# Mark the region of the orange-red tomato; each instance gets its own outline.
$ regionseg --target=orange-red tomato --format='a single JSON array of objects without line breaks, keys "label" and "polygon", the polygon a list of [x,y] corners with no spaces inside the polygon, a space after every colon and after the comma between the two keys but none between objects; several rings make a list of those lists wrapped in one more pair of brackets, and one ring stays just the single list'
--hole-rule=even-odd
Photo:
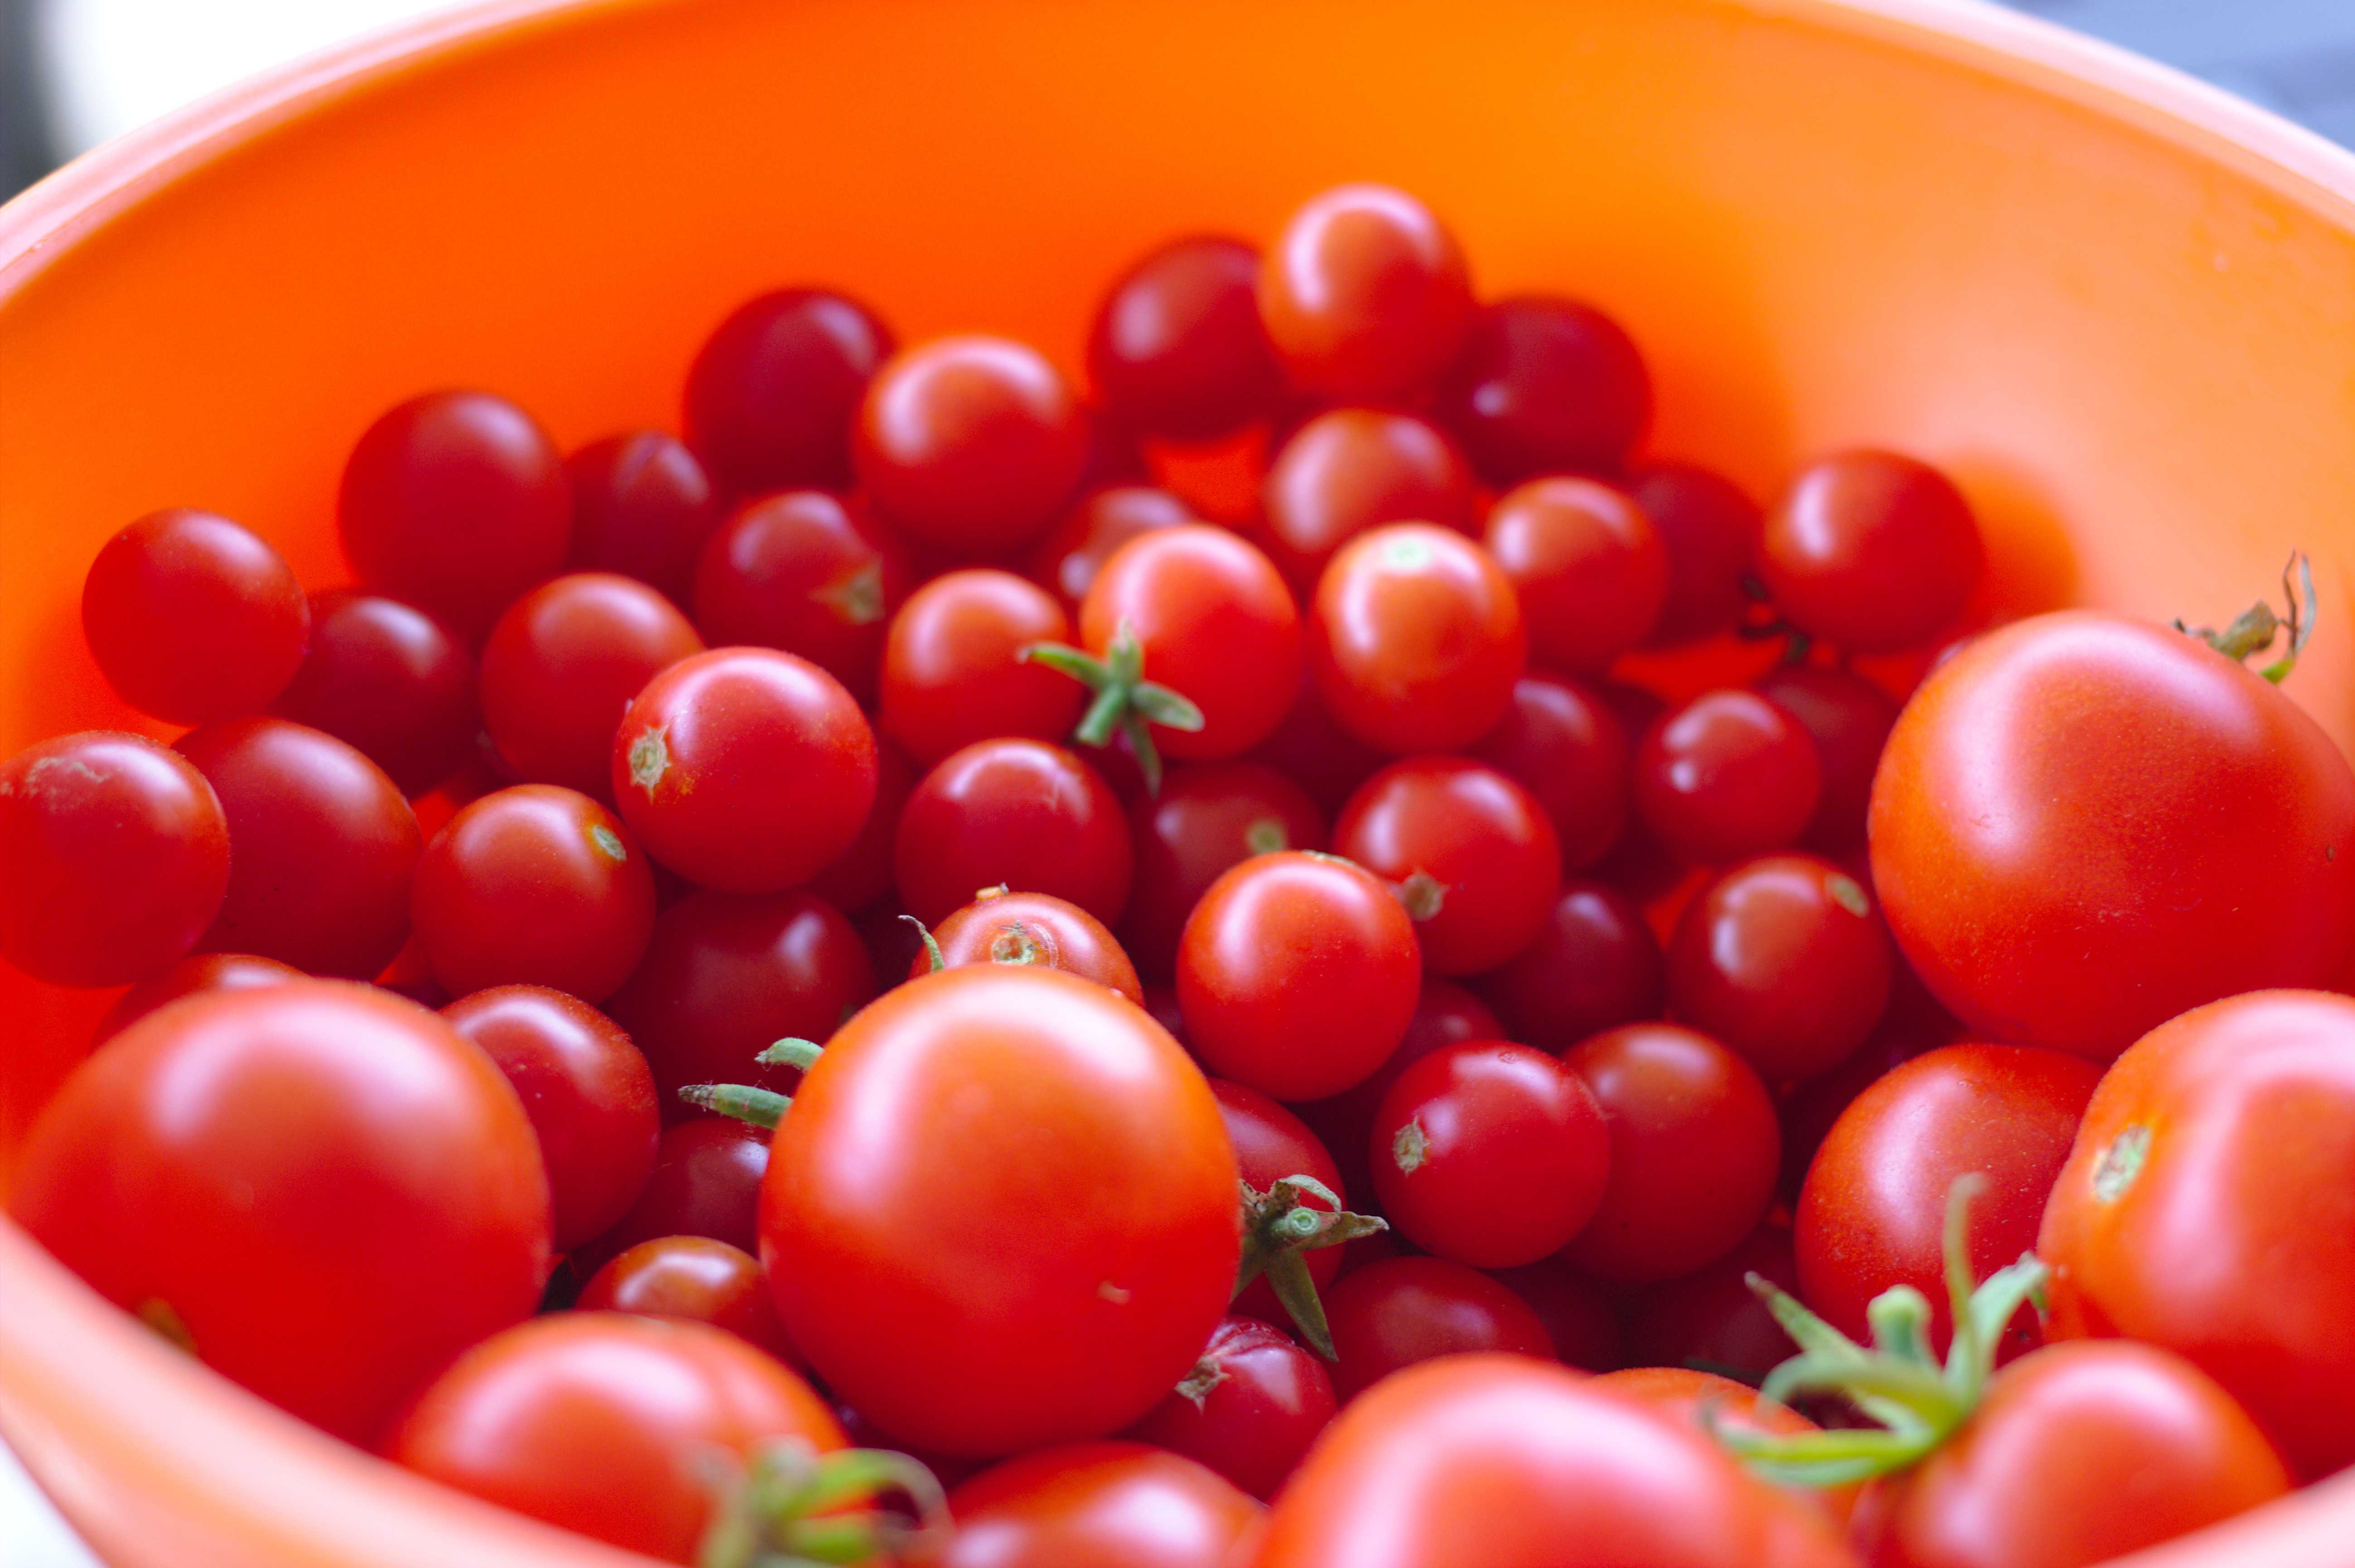
[{"label": "orange-red tomato", "polygon": [[[1143,1006],[1142,986],[1134,965],[1116,938],[1100,921],[1076,905],[1052,895],[990,890],[941,922],[932,932],[944,967],[986,963],[1047,967],[1095,981]],[[915,957],[906,978],[914,979],[932,969],[932,953],[927,949]]]}]

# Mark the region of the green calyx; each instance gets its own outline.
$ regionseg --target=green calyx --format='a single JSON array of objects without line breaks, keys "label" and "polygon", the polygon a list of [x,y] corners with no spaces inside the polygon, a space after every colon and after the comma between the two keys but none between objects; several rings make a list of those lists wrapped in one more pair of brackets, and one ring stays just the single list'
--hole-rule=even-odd
[{"label": "green calyx", "polygon": [[[1322,1182],[1303,1174],[1278,1179],[1265,1192],[1241,1182],[1243,1247],[1234,1292],[1237,1296],[1263,1274],[1309,1347],[1327,1361],[1337,1359],[1324,1309],[1302,1254],[1341,1244],[1389,1229],[1382,1218],[1343,1211],[1337,1195]],[[1331,1207],[1319,1209],[1300,1202],[1304,1195],[1317,1197]]]},{"label": "green calyx", "polygon": [[1968,1420],[1982,1398],[2005,1328],[2024,1303],[2042,1308],[2042,1287],[2050,1271],[2031,1252],[1975,1286],[1968,1259],[1966,1222],[1970,1202],[1986,1186],[1983,1176],[1966,1175],[1950,1189],[1944,1234],[1945,1284],[1955,1330],[1943,1364],[1930,1351],[1930,1303],[1917,1288],[1901,1284],[1881,1294],[1867,1308],[1874,1343],[1862,1347],[1761,1277],[1752,1274],[1747,1282],[1801,1350],[1767,1377],[1760,1396],[1786,1403],[1795,1395],[1830,1394],[1843,1396],[1879,1427],[1807,1432],[1775,1436],[1739,1432],[1708,1422],[1718,1441],[1764,1479],[1785,1486],[1838,1487],[1903,1470],[1934,1455]]},{"label": "green calyx", "polygon": [[1078,680],[1095,695],[1072,734],[1075,743],[1099,748],[1109,744],[1115,730],[1127,734],[1150,793],[1157,795],[1163,768],[1149,730],[1154,726],[1187,732],[1199,731],[1206,721],[1199,707],[1178,691],[1143,679],[1143,649],[1132,625],[1124,618],[1103,657],[1058,642],[1031,643],[1020,652],[1023,661],[1043,664]]},{"label": "green calyx", "polygon": [[[792,1103],[791,1096],[751,1085],[707,1083],[684,1086],[677,1092],[682,1102],[708,1112],[728,1116],[770,1130],[776,1128]],[[772,1044],[754,1057],[755,1064],[765,1066],[786,1065],[805,1073],[817,1062],[825,1047],[801,1037],[784,1037]]]},{"label": "green calyx", "polygon": [[2258,673],[2267,681],[2278,683],[2289,673],[2312,634],[2318,611],[2318,601],[2313,581],[2310,559],[2301,551],[2294,551],[2285,567],[2282,580],[2286,613],[2278,615],[2263,600],[2250,607],[2222,630],[2207,628],[2190,628],[2179,619],[2171,623],[2176,630],[2199,639],[2228,658],[2239,662],[2272,648],[2280,631],[2287,631],[2287,647],[2283,656]]},{"label": "green calyx", "polygon": [[896,1562],[936,1543],[950,1529],[945,1498],[938,1481],[922,1464],[902,1454],[858,1448],[820,1454],[804,1440],[776,1440],[755,1451],[747,1465],[723,1472],[715,1484],[716,1506],[698,1549],[697,1568],[808,1568]]},{"label": "green calyx", "polygon": [[922,920],[915,916],[903,914],[900,917],[914,927],[920,937],[928,958],[928,972],[938,972],[946,968],[944,957],[936,938]]}]

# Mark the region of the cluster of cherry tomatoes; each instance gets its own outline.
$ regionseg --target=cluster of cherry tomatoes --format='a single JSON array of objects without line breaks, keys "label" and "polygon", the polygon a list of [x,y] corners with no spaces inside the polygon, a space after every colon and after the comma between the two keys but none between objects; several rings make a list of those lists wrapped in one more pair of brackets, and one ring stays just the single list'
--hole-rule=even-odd
[{"label": "cluster of cherry tomatoes", "polygon": [[[1553,296],[1477,302],[1455,238],[1407,194],[1348,185],[1309,201],[1269,248],[1182,238],[1141,260],[1100,302],[1082,395],[1033,348],[978,335],[905,346],[858,301],[810,288],[759,297],[719,325],[687,377],[684,437],[634,430],[562,454],[527,411],[480,391],[426,395],[384,414],[350,453],[336,516],[357,588],[306,595],[268,544],[208,513],[159,512],[106,544],[82,601],[91,653],[123,699],[183,736],[68,735],[0,765],[0,954],[43,981],[127,990],[27,1138],[9,1211],[98,1291],[256,1394],[429,1477],[575,1531],[703,1568],[901,1560],[960,1568],[1403,1568],[1889,1563],[2072,1568],[2224,1519],[2355,1457],[2355,774],[2248,657],[2285,630],[2264,609],[2213,634],[2072,611],[1967,635],[1985,563],[1970,506],[1936,469],[1878,450],[1811,461],[1765,510],[1708,469],[1638,458],[1652,393],[1636,345],[1600,311]],[[2287,656],[2312,629],[2293,581]]]}]

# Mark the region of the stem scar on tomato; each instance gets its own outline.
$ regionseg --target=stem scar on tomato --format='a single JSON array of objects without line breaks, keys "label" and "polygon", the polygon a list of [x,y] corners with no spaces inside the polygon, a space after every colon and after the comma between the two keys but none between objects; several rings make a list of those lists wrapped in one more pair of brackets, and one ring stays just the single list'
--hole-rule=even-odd
[{"label": "stem scar on tomato", "polygon": [[632,781],[651,795],[668,770],[669,761],[666,736],[663,728],[648,728],[631,744],[628,754],[628,766]]},{"label": "stem scar on tomato", "polygon": [[2103,1153],[2092,1176],[2095,1198],[2107,1204],[2122,1199],[2137,1179],[2147,1160],[2152,1139],[2150,1127],[2137,1122],[2124,1128]]}]

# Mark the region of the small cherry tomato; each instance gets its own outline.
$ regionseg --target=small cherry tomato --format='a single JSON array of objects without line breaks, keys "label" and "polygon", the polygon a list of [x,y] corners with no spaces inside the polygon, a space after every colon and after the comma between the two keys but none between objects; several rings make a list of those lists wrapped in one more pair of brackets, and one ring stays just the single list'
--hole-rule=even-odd
[{"label": "small cherry tomato", "polygon": [[1927,643],[1959,615],[1984,569],[1984,548],[1968,503],[1949,478],[1916,460],[1884,451],[1856,450],[1822,458],[1804,468],[1766,518],[1758,544],[1758,572],[1774,605],[1796,630],[1854,654],[1891,652]]},{"label": "small cherry tomato", "polygon": [[1791,1340],[1746,1283],[1753,1274],[1790,1292],[1800,1288],[1789,1226],[1769,1219],[1722,1257],[1689,1274],[1639,1287],[1627,1302],[1629,1364],[1668,1368],[1700,1367],[1756,1385],[1792,1353]]},{"label": "small cherry tomato", "polygon": [[675,437],[657,429],[638,429],[596,441],[571,453],[564,462],[573,502],[574,526],[568,565],[572,570],[613,573],[645,582],[683,608],[689,600],[697,559],[720,519],[712,481],[694,453]]},{"label": "small cherry tomato", "polygon": [[1555,1053],[1564,1052],[1590,1035],[1658,1013],[1665,996],[1665,964],[1657,942],[1640,908],[1620,889],[1598,882],[1572,881],[1563,885],[1535,939],[1484,982],[1487,995],[1509,1026],[1511,1037]]},{"label": "small cherry tomato", "polygon": [[1199,521],[1186,503],[1162,490],[1141,485],[1116,485],[1090,492],[1066,512],[1061,521],[1035,546],[1025,566],[1024,576],[1056,595],[1076,612],[1105,560],[1131,540],[1146,533]]},{"label": "small cherry tomato", "polygon": [[1299,786],[1272,768],[1255,762],[1233,761],[1185,766],[1170,773],[1157,795],[1135,801],[1130,813],[1136,869],[1122,935],[1130,953],[1153,973],[1170,973],[1184,927],[1194,906],[1221,874],[1254,855],[1287,850],[1320,850],[1327,842],[1323,813]]},{"label": "small cherry tomato", "polygon": [[1790,715],[1814,741],[1821,768],[1821,785],[1817,810],[1804,835],[1807,843],[1837,854],[1864,842],[1866,816],[1873,778],[1885,742],[1897,717],[1900,705],[1877,685],[1844,670],[1805,664],[1782,666],[1754,683],[1753,689]]},{"label": "small cherry tomato", "polygon": [[1408,1066],[1443,1047],[1469,1040],[1504,1039],[1506,1026],[1479,997],[1454,982],[1426,974],[1419,990],[1414,1012],[1397,1047],[1369,1077],[1336,1095],[1295,1106],[1295,1110],[1330,1152],[1346,1185],[1337,1190],[1363,1194],[1371,1191],[1370,1165],[1367,1159],[1375,1114],[1389,1087]]},{"label": "small cherry tomato", "polygon": [[1569,671],[1596,674],[1643,641],[1664,604],[1668,581],[1667,548],[1641,509],[1620,490],[1589,478],[1550,477],[1529,481],[1502,496],[1488,513],[1482,541],[1514,587],[1528,621],[1532,656]]},{"label": "small cherry tomato", "polygon": [[1423,963],[1434,973],[1459,975],[1494,969],[1528,947],[1543,928],[1561,885],[1560,852],[1550,821],[1534,798],[1510,777],[1483,765],[1457,758],[1413,758],[1392,764],[1361,786],[1335,823],[1334,851],[1399,887],[1401,901],[1414,921]]},{"label": "small cherry tomato", "polygon": [[794,491],[763,496],[741,507],[709,536],[692,575],[692,601],[696,624],[714,644],[773,647],[801,655],[833,675],[860,701],[871,704],[889,619],[909,593],[911,568],[899,545],[836,496],[821,491]]},{"label": "small cherry tomato", "polygon": [[1263,482],[1259,536],[1274,563],[1301,591],[1311,590],[1336,550],[1369,528],[1391,523],[1422,522],[1470,533],[1474,523],[1474,484],[1465,459],[1447,435],[1423,418],[1383,409],[1350,408],[1327,410],[1303,423],[1275,453]]},{"label": "small cherry tomato", "polygon": [[915,771],[896,746],[879,735],[877,745],[877,791],[858,836],[838,856],[804,884],[802,890],[817,895],[843,912],[868,910],[894,891],[894,846],[900,814],[916,784]]},{"label": "small cherry tomato", "polygon": [[1673,853],[1692,863],[1721,863],[1791,845],[1806,827],[1816,810],[1821,789],[1821,769],[1810,735],[1785,711],[1760,695],[1744,690],[1716,690],[1702,694],[1656,719],[1637,747],[1634,770],[1634,804],[1644,822]]},{"label": "small cherry tomato", "polygon": [[1550,296],[1520,296],[1487,304],[1474,316],[1463,347],[1438,390],[1438,415],[1462,438],[1485,479],[1501,488],[1549,472],[1613,473],[1618,471],[1644,435],[1653,408],[1649,377],[1639,350],[1616,321],[1591,305]]},{"label": "small cherry tomato", "polygon": [[613,788],[612,758],[620,718],[650,680],[674,663],[705,651],[703,640],[681,612],[657,591],[633,578],[607,573],[572,573],[543,584],[515,601],[499,619],[482,651],[479,680],[484,726],[502,761],[520,779],[605,798]]},{"label": "small cherry tomato", "polygon": [[914,1568],[1011,1568],[1014,1564],[1085,1568],[1225,1568],[1264,1510],[1218,1473],[1188,1457],[1131,1442],[1097,1442],[1052,1447],[1008,1460],[960,1485],[949,1497],[954,1529],[936,1549],[913,1558]]},{"label": "small cherry tomato", "polygon": [[998,736],[1024,736],[1058,744],[1069,735],[1085,705],[1085,693],[1065,674],[1021,656],[1033,644],[1067,642],[1072,635],[1071,620],[1057,599],[1032,582],[998,569],[974,568],[945,573],[917,589],[893,617],[882,647],[880,727],[919,766],[928,767],[964,747]]},{"label": "small cherry tomato", "polygon": [[[1306,1123],[1268,1096],[1241,1084],[1213,1077],[1209,1082],[1236,1158],[1241,1180],[1258,1192],[1268,1192],[1277,1181],[1304,1175],[1329,1189],[1346,1208],[1349,1191],[1330,1150]],[[1281,1327],[1289,1325],[1292,1319],[1265,1277],[1255,1279],[1233,1298],[1232,1311]],[[1342,1246],[1313,1248],[1300,1254],[1312,1284],[1321,1290],[1337,1276],[1342,1259]],[[1305,1190],[1298,1198],[1302,1207],[1335,1213],[1337,1206]]]},{"label": "small cherry tomato", "polygon": [[1180,942],[1176,984],[1191,1048],[1210,1071],[1285,1099],[1308,1099],[1337,1093],[1369,1075],[1395,1050],[1414,1011],[1421,965],[1412,923],[1382,883],[1358,865],[1320,853],[1287,852],[1249,859],[1220,877],[1196,906]]},{"label": "small cherry tomato", "polygon": [[0,861],[9,869],[0,886],[0,956],[37,979],[60,985],[103,987],[155,977],[186,954],[214,923],[232,880],[232,820],[202,771],[183,756],[136,735],[93,730],[40,742],[0,764]]},{"label": "small cherry tomato", "polygon": [[[1782,1195],[1795,1203],[1809,1164],[1838,1118],[1861,1092],[1901,1064],[1939,1045],[1956,1042],[1894,1017],[1883,1024],[1864,1045],[1833,1069],[1789,1088],[1782,1097],[1780,1107],[1784,1167]],[[1787,1340],[1778,1341],[1777,1350],[1787,1351]],[[1796,1283],[1785,1287],[1796,1292]]]},{"label": "small cherry tomato", "polygon": [[101,547],[85,581],[81,601],[82,628],[91,653],[114,691],[133,707],[173,723],[192,724],[257,712],[278,697],[303,662],[310,630],[310,609],[290,567],[268,544],[238,524],[208,513],[182,508],[151,514],[124,528]]},{"label": "small cherry tomato", "polygon": [[[1143,987],[1125,951],[1106,927],[1075,904],[1050,895],[993,889],[944,918],[932,933],[944,968],[984,963],[1049,967],[1094,981],[1143,1006]],[[906,976],[912,980],[932,969],[930,950],[917,955]]]},{"label": "small cherry tomato", "polygon": [[312,596],[310,650],[297,673],[272,707],[274,713],[346,741],[383,769],[405,794],[418,795],[448,779],[473,753],[482,728],[477,702],[475,661],[455,634],[426,613],[393,599],[347,589]]},{"label": "small cherry tomato", "polygon": [[1640,467],[1630,478],[1628,492],[1650,521],[1668,552],[1668,588],[1646,644],[1648,648],[1683,646],[1730,630],[1739,622],[1752,601],[1746,585],[1763,524],[1760,506],[1738,487],[1712,471],[1682,462],[1657,462]]},{"label": "small cherry tomato", "polygon": [[927,922],[939,921],[985,888],[1003,885],[1068,899],[1109,926],[1116,923],[1127,901],[1134,861],[1125,812],[1107,785],[1085,762],[1069,751],[1034,740],[1008,737],[976,742],[944,758],[920,781],[902,811],[895,848],[896,885],[910,911]]},{"label": "small cherry tomato", "polygon": [[592,1276],[608,1261],[645,1241],[678,1235],[700,1235],[749,1253],[759,1246],[757,1218],[759,1192],[769,1161],[770,1132],[727,1116],[698,1116],[663,1128],[653,1170],[633,1203],[611,1229],[570,1255],[576,1269]]},{"label": "small cherry tomato", "polygon": [[1337,1359],[1332,1372],[1337,1393],[1345,1404],[1399,1369],[1436,1358],[1501,1351],[1553,1361],[1556,1353],[1541,1320],[1530,1307],[1508,1287],[1472,1268],[1434,1257],[1396,1256],[1351,1271],[1327,1293],[1326,1306]]},{"label": "small cherry tomato", "polygon": [[1221,1321],[1192,1371],[1169,1395],[1126,1432],[1126,1436],[1196,1460],[1257,1498],[1271,1499],[1337,1408],[1330,1377],[1322,1362],[1277,1328],[1253,1318],[1231,1316]]},{"label": "small cherry tomato", "polygon": [[1295,387],[1331,399],[1380,400],[1405,393],[1436,376],[1456,354],[1474,313],[1466,264],[1454,237],[1426,207],[1404,192],[1378,185],[1348,185],[1321,193],[1295,213],[1263,263],[1256,288],[1260,314],[1283,370]]},{"label": "small cherry tomato", "polygon": [[584,1285],[574,1305],[581,1311],[613,1311],[649,1317],[694,1320],[722,1329],[801,1370],[798,1356],[785,1337],[758,1259],[734,1245],[701,1235],[669,1235],[635,1244],[604,1264]]},{"label": "small cherry tomato", "polygon": [[1523,1266],[1489,1272],[1531,1307],[1544,1325],[1561,1363],[1593,1374],[1607,1372],[1626,1364],[1625,1337],[1613,1297],[1601,1285],[1573,1269],[1558,1254]]},{"label": "small cherry tomato", "polygon": [[1363,533],[1337,552],[1317,585],[1310,623],[1310,656],[1320,696],[1340,725],[1369,746],[1394,754],[1448,750],[1475,741],[1503,718],[1526,661],[1526,638],[1520,608],[1508,577],[1477,545],[1450,531],[1430,525],[1393,524]]},{"label": "small cherry tomato", "polygon": [[1200,441],[1223,435],[1274,412],[1284,397],[1283,378],[1261,323],[1254,288],[1262,261],[1255,249],[1238,240],[1207,236],[1176,239],[1147,254],[1115,282],[1099,307],[1090,332],[1087,357],[1091,381],[1108,417],[1129,429],[1179,441]]},{"label": "small cherry tomato", "polygon": [[1554,827],[1565,871],[1592,865],[1619,839],[1629,812],[1633,742],[1616,713],[1597,691],[1577,681],[1548,673],[1531,672],[1515,683],[1511,704],[1500,724],[1475,744],[1471,754],[1519,782],[1540,802]]},{"label": "small cherry tomato", "polygon": [[91,1046],[95,1048],[144,1017],[185,996],[205,991],[260,989],[305,978],[300,970],[279,961],[250,954],[191,954],[160,973],[133,986],[116,1000],[92,1033]]},{"label": "small cherry tomato", "polygon": [[749,300],[715,328],[689,367],[684,400],[686,439],[720,480],[741,491],[758,492],[809,485],[844,485],[851,476],[850,444],[853,421],[870,380],[897,346],[891,330],[866,305],[839,294],[802,287],[775,291]]}]

